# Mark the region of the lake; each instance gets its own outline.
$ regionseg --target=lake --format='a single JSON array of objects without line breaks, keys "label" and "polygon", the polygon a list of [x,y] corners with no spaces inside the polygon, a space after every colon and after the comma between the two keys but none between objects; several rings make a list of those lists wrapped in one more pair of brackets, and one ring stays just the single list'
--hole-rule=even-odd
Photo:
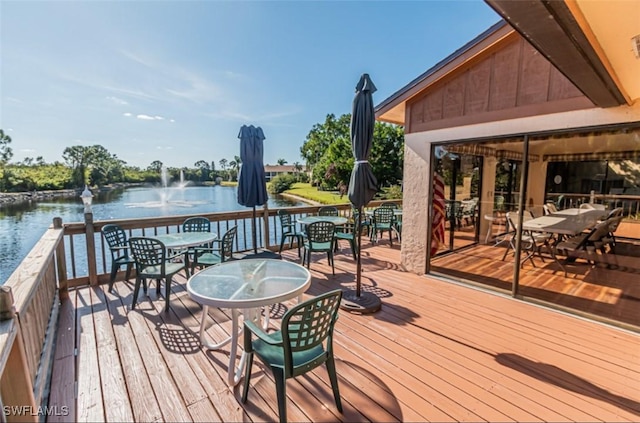
[{"label": "lake", "polygon": [[[136,218],[242,210],[251,210],[237,203],[237,191],[235,187],[212,186],[202,187],[186,187],[160,188],[138,187],[122,188],[96,194],[93,200],[92,208],[95,221],[126,218]],[[80,198],[72,199],[67,198],[44,201],[23,203],[18,205],[7,204],[0,206],[0,284],[4,283],[52,223],[54,217],[61,217],[64,223],[84,221],[82,204]],[[300,206],[305,204],[278,197],[269,198],[268,208]]]}]

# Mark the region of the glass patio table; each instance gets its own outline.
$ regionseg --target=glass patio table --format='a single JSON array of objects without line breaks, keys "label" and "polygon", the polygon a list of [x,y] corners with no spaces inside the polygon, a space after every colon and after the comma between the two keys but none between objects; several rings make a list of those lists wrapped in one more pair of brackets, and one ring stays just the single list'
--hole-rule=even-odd
[{"label": "glass patio table", "polygon": [[315,222],[323,221],[327,221],[332,223],[337,226],[344,225],[349,221],[346,217],[338,216],[306,216],[297,219],[297,222],[302,225],[308,225]]},{"label": "glass patio table", "polygon": [[[163,234],[148,237],[161,241],[168,250],[176,250],[208,244],[217,239],[217,234],[212,232],[180,232],[182,233]],[[185,271],[188,278],[189,276],[189,255],[185,253]]]},{"label": "glass patio table", "polygon": [[[261,307],[272,305],[297,297],[299,302],[310,285],[311,279],[310,272],[304,267],[292,262],[273,259],[250,259],[224,262],[207,268],[193,275],[187,282],[187,290],[190,297],[203,306],[203,310],[199,332],[200,344],[210,350],[217,350],[231,342],[230,360],[228,368],[228,385],[233,386],[239,382],[246,358],[245,352],[243,352],[239,363],[236,367],[240,313],[247,319],[258,322],[261,315]],[[205,336],[205,321],[208,315],[209,307],[231,308],[232,318],[232,329],[229,337],[218,343],[210,343]]]}]

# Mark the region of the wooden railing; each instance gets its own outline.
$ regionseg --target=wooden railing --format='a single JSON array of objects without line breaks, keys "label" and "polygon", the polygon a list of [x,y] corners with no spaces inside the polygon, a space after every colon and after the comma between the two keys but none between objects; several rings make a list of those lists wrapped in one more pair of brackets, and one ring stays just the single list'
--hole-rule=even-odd
[{"label": "wooden railing", "polygon": [[39,421],[38,408],[42,403],[47,389],[50,364],[52,359],[59,304],[58,295],[66,295],[64,261],[63,230],[60,220],[56,219],[53,227],[48,230],[6,282],[3,287],[4,304],[2,314],[7,319],[0,322],[0,396],[2,408],[2,418],[11,421]]},{"label": "wooden railing", "polygon": [[605,205],[609,209],[613,209],[619,207],[623,208],[623,215],[629,219],[636,220],[640,220],[640,196],[636,195],[612,194],[584,194],[555,193],[551,194],[547,194],[547,198],[552,200],[561,208],[571,208],[578,207],[582,204],[592,202]]},{"label": "wooden railing", "polygon": [[[185,219],[197,215],[180,215],[149,218],[109,220],[93,222],[91,215],[85,215],[85,222],[64,223],[64,240],[68,283],[71,288],[91,284],[106,283],[109,277],[111,257],[105,241],[101,234],[102,227],[110,223],[119,225],[128,232],[128,236],[151,236],[161,234],[179,232]],[[196,214],[209,219],[212,223],[212,231],[220,235],[224,234],[230,227],[237,226],[238,230],[234,251],[247,252],[253,249],[252,225],[253,210],[224,212]],[[276,250],[279,246],[281,227],[277,213],[278,209],[265,208],[256,209],[256,245],[258,249]],[[294,219],[311,214],[316,214],[319,206],[306,206],[285,208]],[[344,216],[351,217],[352,213],[351,206],[343,204],[336,206]],[[383,201],[372,201],[368,206],[373,208],[380,205]],[[123,271],[117,275],[117,280],[125,276]]]},{"label": "wooden railing", "polygon": [[[85,215],[85,223],[62,223],[60,218],[54,218],[54,223],[5,283],[0,301],[9,305],[0,308],[0,335],[0,421],[39,421],[42,417],[43,404],[46,400],[50,366],[52,362],[60,300],[68,295],[68,289],[107,282],[110,274],[110,254],[101,233],[102,227],[109,223],[118,224],[132,235],[148,235],[178,232],[184,220],[192,215],[134,219],[124,219],[94,222],[91,213]],[[249,251],[253,249],[251,223],[253,219],[253,211],[200,214],[212,222],[214,231],[221,234],[233,226],[239,226],[235,251]],[[278,248],[281,228],[276,209],[265,208],[256,211],[256,243],[258,248],[274,250]],[[286,208],[294,219],[311,214],[317,214],[318,206]],[[351,217],[352,211],[350,205],[336,205],[342,215]],[[377,207],[381,201],[370,202],[369,207]],[[125,276],[123,271],[118,278]]]}]

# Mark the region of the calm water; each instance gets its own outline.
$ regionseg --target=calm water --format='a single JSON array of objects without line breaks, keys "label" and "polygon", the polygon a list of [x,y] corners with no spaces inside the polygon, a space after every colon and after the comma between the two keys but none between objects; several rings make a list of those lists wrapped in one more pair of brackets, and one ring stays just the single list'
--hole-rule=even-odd
[{"label": "calm water", "polygon": [[[121,189],[99,194],[94,197],[93,206],[94,221],[125,218],[155,217],[160,216],[204,213],[222,211],[251,210],[238,204],[236,187],[217,187],[145,188],[140,187]],[[4,283],[51,224],[54,217],[61,217],[64,223],[83,221],[83,207],[79,198],[73,199],[60,199],[16,205],[0,205],[0,284]],[[269,208],[298,206],[303,204],[279,198],[270,198],[268,204]]]}]

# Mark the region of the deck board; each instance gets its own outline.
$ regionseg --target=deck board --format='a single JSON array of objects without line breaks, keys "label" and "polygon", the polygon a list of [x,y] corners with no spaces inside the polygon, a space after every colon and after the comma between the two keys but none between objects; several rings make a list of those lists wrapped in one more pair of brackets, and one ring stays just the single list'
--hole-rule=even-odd
[{"label": "deck board", "polygon": [[[325,366],[287,383],[287,413],[290,421],[635,421],[640,420],[640,335],[485,290],[404,272],[399,262],[399,247],[384,242],[363,248],[363,287],[380,295],[384,305],[379,312],[364,316],[341,311],[335,334],[336,363],[344,414],[336,410]],[[104,404],[101,419],[114,420],[109,409],[109,387],[122,394],[125,385],[132,416],[135,421],[269,421],[278,419],[273,375],[255,360],[247,404],[240,403],[241,385],[230,390],[226,385],[226,367],[229,357],[229,345],[220,351],[202,351],[197,339],[202,310],[186,293],[184,275],[178,275],[172,284],[171,311],[164,313],[164,298],[155,296],[155,285],[150,286],[149,297],[141,296],[135,311],[130,310],[133,281],[116,283],[116,293],[106,293],[106,287],[76,289],[76,306],[62,303],[67,326],[74,308],[79,331],[74,333],[81,348],[77,379],[90,388],[97,385],[87,377],[98,378],[97,388],[77,400],[78,416],[98,416],[92,404]],[[355,264],[345,245],[335,259],[335,277],[324,255],[314,255],[311,265],[312,283],[306,298],[332,289],[354,287]],[[211,309],[206,336],[219,340],[228,335],[231,328],[230,310]],[[289,303],[271,309],[271,317],[276,326]],[[65,362],[56,358],[53,373],[60,376]],[[51,396],[49,405],[65,405],[66,398]],[[296,249],[283,253],[285,259],[297,261]],[[100,367],[99,373],[87,367],[94,359]],[[58,345],[61,355],[69,351],[68,345]]]}]

